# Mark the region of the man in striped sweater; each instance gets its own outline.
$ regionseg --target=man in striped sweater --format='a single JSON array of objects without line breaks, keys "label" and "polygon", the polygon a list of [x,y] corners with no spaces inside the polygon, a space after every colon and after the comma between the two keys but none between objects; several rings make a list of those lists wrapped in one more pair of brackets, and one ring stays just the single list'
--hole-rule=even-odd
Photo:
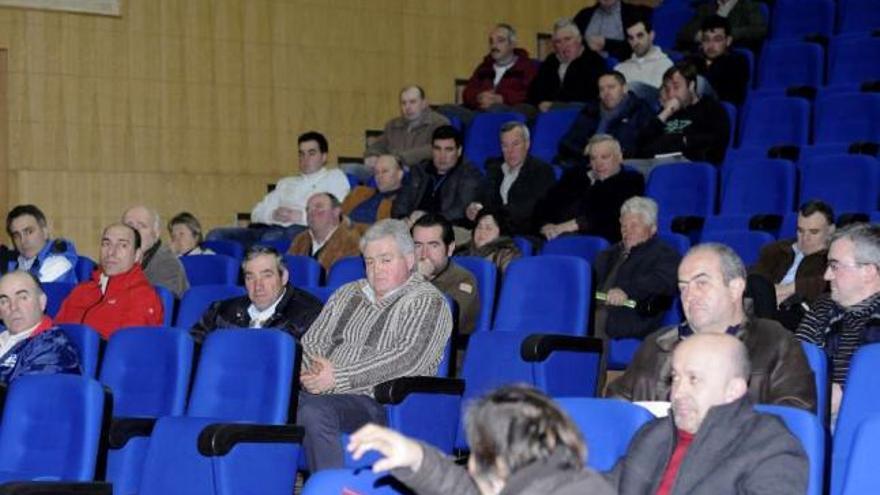
[{"label": "man in striped sweater", "polygon": [[832,394],[831,401],[831,414],[835,417],[840,404],[852,356],[861,345],[880,341],[880,227],[867,224],[856,224],[840,230],[832,236],[824,278],[830,282],[831,294],[819,298],[800,323],[796,335],[800,340],[816,344],[824,349],[831,361]]},{"label": "man in striped sweater", "polygon": [[365,261],[367,277],[343,286],[335,292],[302,340],[305,358],[300,380],[303,390],[300,395],[296,422],[305,428],[304,448],[311,471],[341,467],[344,459],[339,436],[341,432],[351,432],[369,422],[386,424],[384,408],[373,399],[373,387],[385,381],[406,376],[435,375],[452,328],[452,317],[443,295],[415,271],[414,244],[405,223],[399,220],[383,220],[372,226],[361,239],[360,248]]}]

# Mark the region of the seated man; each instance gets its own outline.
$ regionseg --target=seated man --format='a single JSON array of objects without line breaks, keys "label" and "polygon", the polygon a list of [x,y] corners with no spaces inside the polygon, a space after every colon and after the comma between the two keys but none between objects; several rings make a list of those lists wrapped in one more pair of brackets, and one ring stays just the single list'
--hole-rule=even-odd
[{"label": "seated man", "polygon": [[189,285],[185,270],[175,254],[166,246],[162,244],[160,237],[161,228],[159,215],[155,211],[143,206],[137,206],[127,210],[123,216],[122,221],[139,232],[141,239],[142,258],[140,263],[144,273],[151,284],[162,286],[168,289],[179,299],[187,289]]},{"label": "seated man", "polygon": [[644,194],[644,176],[637,172],[622,169],[622,154],[618,140],[606,134],[596,134],[590,140],[585,150],[592,168],[576,167],[565,172],[560,180],[547,194],[536,208],[536,215],[541,226],[541,234],[549,240],[568,233],[603,236],[611,242],[620,241],[619,211],[623,203],[631,197]]},{"label": "seated man", "polygon": [[392,205],[400,191],[404,176],[404,169],[399,157],[388,154],[384,154],[377,157],[373,172],[376,187],[360,185],[353,188],[341,205],[342,210],[355,224],[371,224],[377,221],[391,217]]},{"label": "seated man", "polygon": [[755,412],[748,393],[750,373],[749,350],[737,338],[723,334],[697,334],[683,341],[675,348],[671,361],[671,413],[668,417],[655,419],[641,428],[630,443],[628,450],[606,477],[621,495],[707,493],[720,494],[760,493],[791,494],[806,494],[809,476],[809,463],[803,448],[798,440],[776,416]]},{"label": "seated man", "polygon": [[650,19],[652,15],[652,8],[634,5],[618,0],[598,0],[594,6],[585,8],[579,11],[574,18],[574,22],[578,27],[586,43],[590,49],[604,57],[610,56],[618,60],[626,60],[632,52],[625,33],[626,27],[630,25],[633,19],[642,18]]},{"label": "seated man", "polygon": [[481,193],[479,202],[472,202],[466,211],[469,221],[475,221],[480,210],[485,207],[495,211],[505,211],[509,217],[511,235],[535,235],[537,231],[533,216],[536,204],[556,182],[554,171],[550,165],[529,154],[530,142],[530,133],[527,125],[514,121],[503,124],[500,130],[500,137],[503,159],[490,159],[486,165],[486,176]]},{"label": "seated man", "polygon": [[779,308],[777,319],[791,330],[796,329],[804,313],[801,303],[812,305],[820,295],[826,291],[827,283],[824,278],[826,269],[829,240],[835,229],[833,208],[821,200],[811,200],[802,205],[797,218],[797,239],[785,239],[764,246],[761,250],[759,259],[751,269],[751,273],[762,277],[775,286],[775,303]]},{"label": "seated man", "polygon": [[229,328],[275,328],[283,330],[300,339],[321,311],[322,305],[320,301],[309,293],[293,287],[289,282],[289,274],[281,256],[274,248],[259,245],[249,248],[244,257],[242,268],[247,295],[215,302],[207,309],[200,320],[190,331],[196,342],[202,342],[208,333],[218,329]]},{"label": "seated man", "polygon": [[[431,158],[431,137],[435,129],[443,125],[448,125],[449,121],[447,117],[431,109],[423,89],[418,86],[407,86],[400,92],[400,103],[401,115],[388,121],[385,126],[382,136],[368,146],[364,154],[364,161],[365,169],[356,174],[362,179],[368,179],[372,174],[379,156],[385,154],[394,154],[401,158],[404,166],[413,166],[423,161]],[[354,170],[345,170],[350,173]]]},{"label": "seated man", "polygon": [[572,125],[560,141],[557,160],[571,166],[589,166],[588,161],[584,155],[584,148],[591,137],[597,134],[610,134],[620,143],[624,157],[637,156],[640,137],[654,117],[653,111],[646,102],[628,90],[627,81],[621,73],[614,71],[603,73],[598,81],[599,101],[587,103],[580,112]]},{"label": "seated man", "polygon": [[749,64],[745,57],[730,50],[733,40],[729,21],[725,18],[716,15],[705,18],[700,31],[701,42],[699,56],[690,59],[697,67],[699,74],[706,78],[718,99],[740,105],[744,102],[748,90],[749,76]]},{"label": "seated man", "polygon": [[675,327],[661,329],[647,337],[638,350],[632,362],[621,377],[609,385],[606,395],[633,401],[670,401],[670,358],[675,346],[696,334],[726,333],[735,336],[745,344],[751,363],[751,373],[748,380],[748,396],[755,403],[779,404],[814,411],[816,407],[816,393],[813,374],[801,347],[792,334],[775,321],[748,317],[742,305],[746,282],[746,271],[739,256],[723,244],[706,243],[691,248],[678,267],[678,285],[686,321]]},{"label": "seated man", "polygon": [[420,495],[473,494],[575,494],[608,495],[615,493],[598,474],[589,468],[584,468],[588,450],[576,425],[552,400],[540,392],[520,385],[509,385],[490,392],[469,405],[465,418],[465,429],[471,449],[471,460],[466,469],[428,445],[408,438],[390,429],[368,424],[352,435],[348,448],[355,459],[359,459],[368,451],[376,451],[384,457],[373,465],[374,472],[392,470],[392,474]]},{"label": "seated man", "polygon": [[304,363],[300,379],[302,386],[297,413],[297,423],[305,428],[303,446],[311,472],[342,466],[344,457],[339,435],[343,432],[351,432],[369,422],[386,424],[384,408],[373,399],[373,387],[388,380],[408,376],[435,376],[452,328],[452,318],[444,297],[415,270],[414,247],[404,222],[396,220],[383,220],[371,227],[362,238],[361,247],[366,267],[367,278],[344,285],[335,292],[302,340]]},{"label": "seated man", "polygon": [[867,224],[855,224],[841,229],[832,236],[827,256],[827,267],[824,278],[830,282],[831,291],[829,296],[820,297],[806,314],[796,332],[796,337],[800,340],[813,343],[823,348],[830,358],[832,387],[831,404],[832,417],[837,415],[852,357],[860,346],[880,341],[880,227]]},{"label": "seated man", "polygon": [[62,282],[73,283],[77,281],[75,267],[78,257],[73,243],[64,239],[50,239],[49,231],[46,217],[38,207],[29,204],[15,206],[8,214],[6,220],[6,229],[15,246],[16,251],[10,255],[6,270],[24,270],[30,272],[41,282]]},{"label": "seated man", "polygon": [[392,206],[392,217],[397,218],[410,217],[410,224],[419,216],[426,213],[438,213],[457,225],[467,224],[466,209],[469,204],[477,200],[483,179],[482,174],[468,161],[462,158],[462,137],[460,132],[451,126],[444,126],[435,130],[432,139],[433,159],[410,169],[410,173]]},{"label": "seated man", "polygon": [[[637,83],[658,90],[662,84],[662,75],[674,64],[671,60],[663,51],[661,47],[654,45],[655,33],[651,21],[645,18],[633,18],[625,27],[628,43],[632,50],[632,56],[628,59],[622,59],[613,69],[623,74],[631,87]],[[636,93],[647,99],[645,94]]]},{"label": "seated man", "polygon": [[226,228],[216,229],[208,234],[208,240],[227,239],[239,241],[247,247],[259,241],[273,241],[281,239],[291,239],[298,233],[305,229],[306,223],[305,207],[308,197],[317,192],[328,192],[343,201],[350,189],[350,183],[342,170],[326,168],[329,147],[326,139],[321,133],[310,131],[298,136],[299,175],[282,178],[277,184],[274,190],[268,194],[256,205],[251,213],[251,224],[247,229],[235,228]]},{"label": "seated man", "polygon": [[597,98],[596,86],[598,78],[606,68],[605,63],[601,56],[590,50],[585,49],[580,31],[577,25],[569,19],[559,19],[554,26],[553,37],[554,53],[550,54],[541,64],[537,75],[530,85],[528,101],[544,113],[554,107],[562,107],[582,104]]},{"label": "seated man", "polygon": [[681,153],[688,159],[694,161],[705,161],[718,165],[723,161],[730,135],[730,124],[728,115],[724,107],[713,98],[699,96],[697,92],[697,71],[695,66],[688,62],[678,62],[664,73],[660,100],[663,107],[657,117],[651,121],[642,137],[643,141],[639,154],[648,159],[660,154]]},{"label": "seated man", "polygon": [[142,253],[140,234],[137,230],[124,224],[112,224],[104,229],[100,248],[99,269],[94,272],[91,280],[78,284],[64,301],[56,317],[58,323],[80,323],[88,325],[97,330],[105,340],[120,328],[130,326],[159,326],[163,324],[163,308],[156,292],[144,274],[140,264]]},{"label": "seated man", "polygon": [[624,338],[641,338],[659,328],[664,313],[677,293],[676,271],[680,260],[678,252],[657,236],[657,203],[650,198],[635,196],[625,201],[620,210],[620,220],[622,241],[599,253],[594,263],[597,293],[605,294],[605,300],[597,304],[594,317],[594,335],[601,337]]},{"label": "seated man", "polygon": [[0,316],[6,329],[0,333],[0,384],[7,385],[20,376],[36,374],[54,374],[58,373],[81,374],[78,351],[69,340],[63,330],[54,325],[50,317],[43,315],[48,300],[38,281],[31,273],[15,271],[7,274],[0,278]]},{"label": "seated man", "polygon": [[453,298],[458,306],[459,316],[459,333],[465,335],[473,333],[480,310],[480,301],[475,278],[471,272],[450,260],[456,246],[452,226],[448,221],[440,215],[428,214],[418,219],[412,227],[412,236],[415,246],[416,253],[417,271],[441,292]]},{"label": "seated man", "polygon": [[340,258],[358,255],[360,234],[356,229],[350,226],[348,221],[343,219],[341,205],[338,199],[329,193],[316,193],[308,199],[307,212],[308,229],[295,237],[288,253],[294,255],[302,255],[314,258],[327,270]]},{"label": "seated man", "polygon": [[758,53],[768,32],[768,21],[761,12],[759,0],[714,0],[697,5],[695,15],[681,28],[676,37],[676,47],[681,51],[690,51],[700,44],[700,29],[703,21],[714,14],[728,19],[731,27],[730,33],[739,45]]}]

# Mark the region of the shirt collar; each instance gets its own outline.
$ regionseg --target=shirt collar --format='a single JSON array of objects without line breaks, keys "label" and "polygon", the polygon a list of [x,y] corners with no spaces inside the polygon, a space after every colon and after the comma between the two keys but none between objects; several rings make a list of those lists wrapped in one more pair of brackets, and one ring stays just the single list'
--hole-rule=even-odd
[{"label": "shirt collar", "polygon": [[263,310],[258,310],[253,303],[249,304],[247,311],[251,321],[258,320],[263,323],[272,317],[275,313],[277,306],[286,293],[286,286],[275,301],[269,306]]}]

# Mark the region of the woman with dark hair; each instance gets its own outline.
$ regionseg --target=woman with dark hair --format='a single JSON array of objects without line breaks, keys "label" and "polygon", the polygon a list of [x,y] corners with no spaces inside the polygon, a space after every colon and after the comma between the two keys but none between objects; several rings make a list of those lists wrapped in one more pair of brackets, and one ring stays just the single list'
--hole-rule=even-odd
[{"label": "woman with dark hair", "polygon": [[587,448],[577,427],[568,416],[545,395],[528,386],[514,385],[500,388],[475,401],[466,412],[466,432],[471,451],[466,471],[434,448],[406,437],[392,430],[372,424],[362,428],[352,435],[348,448],[357,460],[369,450],[377,451],[384,457],[373,465],[373,472],[392,470],[393,475],[419,494],[495,494],[514,495],[537,494],[613,494],[613,490],[598,473],[584,466],[587,454]]},{"label": "woman with dark hair", "polygon": [[482,257],[492,262],[503,273],[510,262],[517,258],[521,257],[522,254],[511,238],[508,215],[503,211],[495,211],[487,209],[481,209],[475,219],[475,225],[472,231],[472,240],[455,253],[457,255]]},{"label": "woman with dark hair", "polygon": [[203,240],[202,228],[197,218],[192,214],[188,212],[181,212],[173,217],[168,223],[167,227],[171,241],[170,246],[172,252],[179,257],[191,255],[216,254],[211,250],[199,246]]}]

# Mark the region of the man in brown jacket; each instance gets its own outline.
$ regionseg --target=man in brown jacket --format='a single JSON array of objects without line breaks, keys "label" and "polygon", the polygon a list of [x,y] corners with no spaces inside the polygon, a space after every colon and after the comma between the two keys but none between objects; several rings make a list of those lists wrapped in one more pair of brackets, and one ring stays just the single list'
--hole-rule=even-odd
[{"label": "man in brown jacket", "polygon": [[670,396],[672,353],[678,343],[692,335],[703,333],[725,333],[735,336],[745,344],[752,366],[748,386],[748,395],[753,402],[786,405],[814,411],[816,400],[814,377],[799,343],[778,322],[750,317],[744,311],[743,298],[746,282],[746,271],[740,258],[728,246],[710,243],[696,246],[689,251],[678,267],[678,284],[686,321],[675,327],[661,329],[646,338],[625,373],[608,387],[607,395],[634,401],[668,401]]},{"label": "man in brown jacket", "polygon": [[359,255],[360,233],[342,220],[342,214],[341,205],[338,199],[330,193],[318,193],[311,196],[308,201],[306,210],[308,229],[297,235],[293,241],[288,254],[310,256],[317,259],[326,271],[340,258]]}]

